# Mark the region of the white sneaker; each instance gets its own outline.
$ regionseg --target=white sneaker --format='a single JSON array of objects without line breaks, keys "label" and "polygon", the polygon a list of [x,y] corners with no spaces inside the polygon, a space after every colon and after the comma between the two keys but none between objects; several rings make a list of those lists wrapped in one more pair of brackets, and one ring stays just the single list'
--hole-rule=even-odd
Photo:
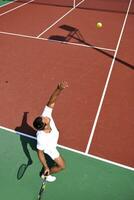
[{"label": "white sneaker", "polygon": [[[56,177],[51,175],[49,175],[46,177],[46,181],[50,182],[54,182],[56,179]],[[44,175],[42,175],[41,178],[44,179]]]},{"label": "white sneaker", "polygon": [[57,179],[55,178],[57,177],[51,175],[47,176],[46,180],[49,182],[53,182]]}]

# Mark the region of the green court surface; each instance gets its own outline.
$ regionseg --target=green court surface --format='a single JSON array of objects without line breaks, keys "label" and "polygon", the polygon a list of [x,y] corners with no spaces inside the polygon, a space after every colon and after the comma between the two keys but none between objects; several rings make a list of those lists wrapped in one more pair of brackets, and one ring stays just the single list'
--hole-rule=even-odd
[{"label": "green court surface", "polygon": [[8,3],[12,2],[14,0],[0,0],[0,6],[1,6]]},{"label": "green court surface", "polygon": [[[86,156],[63,149],[59,149],[66,161],[66,169],[58,174],[56,174],[57,180],[53,183],[48,183],[46,187],[45,199],[48,200],[71,200],[75,199],[79,200],[83,199],[100,200],[134,200],[134,172],[100,161],[94,159]],[[9,200],[9,199],[18,200],[32,200],[37,199],[37,195],[41,184],[39,173],[41,169],[41,165],[38,160],[35,148],[36,146],[36,140],[32,139],[22,136],[0,129],[0,199]],[[21,178],[18,177],[18,171],[22,164],[27,164],[28,160],[31,156],[33,163],[29,166],[27,168],[25,172]]]}]

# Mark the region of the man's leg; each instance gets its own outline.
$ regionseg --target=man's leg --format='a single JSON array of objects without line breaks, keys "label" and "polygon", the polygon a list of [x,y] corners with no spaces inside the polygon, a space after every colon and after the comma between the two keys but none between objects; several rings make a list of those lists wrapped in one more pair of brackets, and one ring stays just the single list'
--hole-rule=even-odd
[{"label": "man's leg", "polygon": [[54,160],[56,164],[56,166],[53,166],[50,170],[50,172],[51,174],[56,173],[64,169],[65,169],[65,163],[64,159],[60,156],[58,158],[54,159]]}]

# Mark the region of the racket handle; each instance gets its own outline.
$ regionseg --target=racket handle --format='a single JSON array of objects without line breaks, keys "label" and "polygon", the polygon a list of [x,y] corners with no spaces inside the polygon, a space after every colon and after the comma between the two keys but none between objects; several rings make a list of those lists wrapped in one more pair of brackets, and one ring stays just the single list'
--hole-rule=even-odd
[{"label": "racket handle", "polygon": [[41,178],[44,179],[45,179],[48,174],[48,172],[46,173],[41,175]]}]

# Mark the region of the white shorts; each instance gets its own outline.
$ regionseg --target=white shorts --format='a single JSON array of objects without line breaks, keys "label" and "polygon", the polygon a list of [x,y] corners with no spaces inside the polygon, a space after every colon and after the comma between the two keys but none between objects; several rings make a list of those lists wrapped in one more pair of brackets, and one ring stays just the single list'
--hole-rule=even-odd
[{"label": "white shorts", "polygon": [[45,151],[46,155],[47,154],[54,160],[60,156],[60,155],[57,149],[56,148],[49,150]]}]

